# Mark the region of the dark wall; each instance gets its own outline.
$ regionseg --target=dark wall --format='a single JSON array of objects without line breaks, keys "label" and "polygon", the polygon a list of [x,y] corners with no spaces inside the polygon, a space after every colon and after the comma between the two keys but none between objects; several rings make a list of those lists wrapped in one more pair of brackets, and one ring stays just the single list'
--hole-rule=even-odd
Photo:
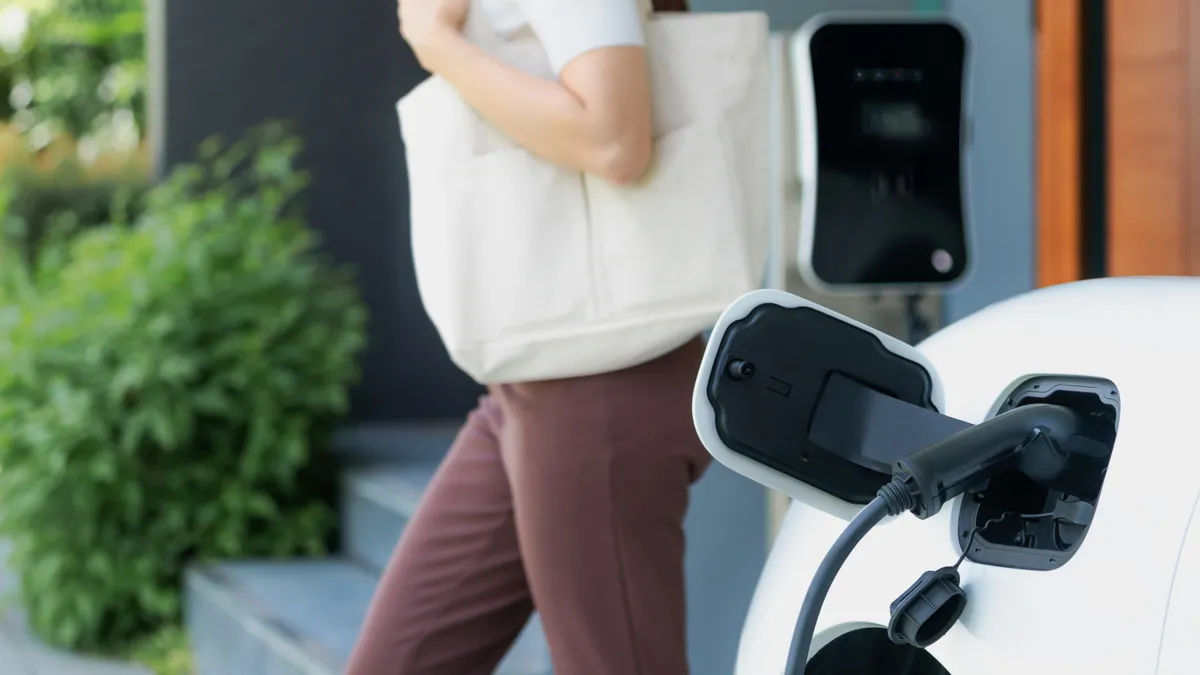
[{"label": "dark wall", "polygon": [[314,176],[307,199],[310,219],[334,259],[354,264],[371,315],[370,344],[363,358],[364,380],[354,393],[352,415],[359,422],[461,416],[473,403],[480,390],[450,363],[420,303],[415,286],[409,245],[407,179],[394,105],[397,99],[425,76],[398,34],[394,0],[359,0],[355,3],[317,0],[153,0],[151,10],[150,52],[152,80],[151,124],[157,165],[161,170],[191,159],[199,143],[215,132],[232,138],[270,118],[291,120],[307,142],[303,164]]}]

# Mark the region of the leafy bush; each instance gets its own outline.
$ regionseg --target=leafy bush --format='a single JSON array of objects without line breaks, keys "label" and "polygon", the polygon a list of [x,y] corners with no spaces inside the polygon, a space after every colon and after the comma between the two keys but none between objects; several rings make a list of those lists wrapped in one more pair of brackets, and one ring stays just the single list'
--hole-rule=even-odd
[{"label": "leafy bush", "polygon": [[144,133],[147,77],[146,50],[145,0],[27,0],[9,5],[7,10],[25,18],[25,30],[15,45],[0,45],[0,97],[9,109],[0,113],[12,119],[36,147],[41,147],[63,134],[76,139],[90,138],[102,146],[135,146]]},{"label": "leafy bush", "polygon": [[365,310],[346,272],[322,263],[315,236],[293,206],[306,181],[293,167],[300,143],[276,129],[266,128],[227,149],[210,143],[200,164],[181,168],[147,194],[143,212],[132,227],[93,227],[44,253],[30,292],[19,295],[17,310],[0,327],[0,535],[10,539],[23,602],[36,632],[52,645],[82,650],[113,648],[179,618],[181,568],[192,559],[321,555],[333,544],[335,485],[328,435],[347,407],[347,389],[357,376],[357,355],[365,341]]},{"label": "leafy bush", "polygon": [[130,170],[98,175],[87,171],[77,161],[61,161],[49,170],[41,169],[31,163],[20,163],[10,166],[0,174],[0,185],[5,186],[10,195],[3,229],[0,233],[0,246],[15,247],[26,260],[32,263],[41,244],[48,238],[67,239],[86,227],[129,221],[138,215],[148,186],[147,178],[139,172]]},{"label": "leafy bush", "polygon": [[155,675],[195,675],[195,667],[189,637],[181,627],[172,625],[154,633],[139,641],[130,649],[127,655],[129,660],[146,668]]},{"label": "leafy bush", "polygon": [[0,182],[0,335],[20,316],[19,299],[30,283],[27,260],[23,255],[23,251],[12,245],[12,240],[7,234],[12,222],[6,215],[12,200],[12,187]]}]

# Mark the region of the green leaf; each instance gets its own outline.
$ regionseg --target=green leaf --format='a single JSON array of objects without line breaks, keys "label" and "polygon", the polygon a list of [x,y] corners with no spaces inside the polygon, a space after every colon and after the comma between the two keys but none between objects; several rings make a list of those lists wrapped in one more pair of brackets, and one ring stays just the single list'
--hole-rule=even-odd
[{"label": "green leaf", "polygon": [[119,476],[116,458],[112,453],[99,453],[91,458],[89,464],[91,480],[99,484],[110,485],[116,483]]}]

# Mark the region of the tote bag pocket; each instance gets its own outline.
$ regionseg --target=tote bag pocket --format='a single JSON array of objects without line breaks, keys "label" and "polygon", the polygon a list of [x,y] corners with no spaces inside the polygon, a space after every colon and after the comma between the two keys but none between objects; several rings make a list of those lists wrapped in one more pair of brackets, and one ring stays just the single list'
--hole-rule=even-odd
[{"label": "tote bag pocket", "polygon": [[[595,284],[590,270],[578,263],[589,258],[589,230],[581,176],[543,161],[522,149],[508,149],[459,160],[436,174],[418,171],[410,173],[412,240],[418,288],[423,304],[455,360],[486,347],[524,339],[541,328],[585,323],[593,313]],[[471,372],[476,372],[480,364],[461,364]]]},{"label": "tote bag pocket", "polygon": [[662,317],[712,309],[713,319],[733,300],[755,286],[745,241],[746,224],[737,181],[732,171],[727,136],[721,124],[715,123],[694,123],[664,136],[656,144],[656,159],[642,185],[618,186],[590,176],[584,178],[592,223],[595,266],[608,303],[617,316],[657,315]]}]

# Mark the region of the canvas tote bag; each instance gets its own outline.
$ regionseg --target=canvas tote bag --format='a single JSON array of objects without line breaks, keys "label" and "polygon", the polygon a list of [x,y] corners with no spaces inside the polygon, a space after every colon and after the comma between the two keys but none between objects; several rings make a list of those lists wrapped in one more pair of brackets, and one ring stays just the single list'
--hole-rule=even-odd
[{"label": "canvas tote bag", "polygon": [[[645,27],[654,98],[655,157],[646,178],[634,185],[621,186],[546,162],[516,144],[470,108],[444,80],[431,76],[397,103],[409,174],[411,240],[419,295],[453,362],[480,383],[511,383],[597,374],[636,365],[671,351],[706,330],[735,298],[760,286],[766,262],[768,137],[768,22],[764,13],[653,13],[645,0],[610,0],[640,3],[646,15]],[[530,31],[503,40],[494,33],[482,11],[470,11],[464,31],[467,38],[508,64],[544,78],[556,77],[540,45]]]}]

